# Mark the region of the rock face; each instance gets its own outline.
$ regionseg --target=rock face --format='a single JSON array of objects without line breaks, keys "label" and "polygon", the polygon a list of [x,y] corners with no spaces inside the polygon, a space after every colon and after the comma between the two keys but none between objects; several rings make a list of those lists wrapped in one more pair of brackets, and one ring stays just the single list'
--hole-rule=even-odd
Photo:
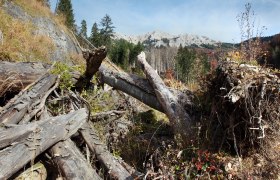
[{"label": "rock face", "polygon": [[53,42],[55,46],[54,52],[50,52],[51,54],[51,61],[63,61],[67,59],[71,55],[75,54],[79,54],[82,52],[70,32],[66,32],[55,23],[55,21],[48,17],[45,17],[33,16],[24,11],[21,7],[10,1],[4,1],[2,7],[6,12],[8,14],[14,18],[15,18],[28,22],[32,22],[35,27],[34,31],[34,35],[44,35],[50,37],[50,38]]},{"label": "rock face", "polygon": [[143,43],[147,46],[160,47],[162,46],[167,47],[167,46],[174,47],[179,47],[181,43],[182,47],[187,46],[200,46],[204,44],[208,45],[212,45],[216,46],[217,42],[205,36],[201,36],[188,34],[176,35],[172,35],[168,33],[159,31],[152,31],[154,32],[150,32],[143,35],[135,36],[130,36],[118,34],[114,34],[116,39],[121,39],[121,38],[133,43],[136,44],[139,42]]}]

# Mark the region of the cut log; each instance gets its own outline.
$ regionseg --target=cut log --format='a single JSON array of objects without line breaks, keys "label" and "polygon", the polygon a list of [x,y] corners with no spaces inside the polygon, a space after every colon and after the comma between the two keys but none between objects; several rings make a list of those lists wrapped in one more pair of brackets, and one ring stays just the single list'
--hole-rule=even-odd
[{"label": "cut log", "polygon": [[84,51],[83,52],[83,56],[86,60],[86,70],[82,76],[80,76],[80,77],[75,84],[75,87],[79,90],[81,90],[87,87],[89,87],[90,83],[91,80],[93,76],[98,70],[102,62],[105,58],[107,54],[107,50],[104,45],[100,47],[91,51],[88,50]]},{"label": "cut log", "polygon": [[58,165],[59,169],[62,174],[63,178],[68,179],[80,179],[97,180],[102,179],[91,166],[91,165],[87,163],[86,159],[73,142],[69,139],[68,140],[57,143],[56,145],[52,147],[51,151],[53,159]]},{"label": "cut log", "polygon": [[33,82],[41,76],[46,73],[47,69],[51,66],[42,63],[36,62],[37,63],[23,62],[13,63],[4,61],[0,61],[0,97],[4,95],[5,93],[10,92],[18,92],[20,91],[28,85]]},{"label": "cut log", "polygon": [[[0,152],[0,179],[7,179],[21,168],[30,161],[50,147],[59,141],[68,139],[72,135],[77,132],[81,125],[85,123],[87,118],[87,114],[85,109],[80,109],[80,110],[70,113],[69,114],[51,118],[43,121],[33,122],[30,126],[34,125],[35,131],[31,134],[25,139],[11,146],[6,148]],[[18,127],[22,126],[24,128],[30,125],[19,125]],[[10,131],[14,132],[11,127]],[[30,129],[26,130],[30,132]]]},{"label": "cut log", "polygon": [[155,95],[155,93],[153,89],[147,80],[138,76],[130,74],[130,75],[124,72],[117,72],[108,68],[107,66],[102,64],[99,69],[99,71],[101,74],[101,81],[111,86],[116,89],[120,90],[130,95],[151,107],[162,112],[163,112],[162,106],[161,105],[157,99]]},{"label": "cut log", "polygon": [[176,95],[173,94],[165,85],[163,81],[153,68],[148,64],[146,60],[145,54],[146,53],[142,52],[138,55],[138,60],[141,64],[144,71],[155,92],[157,98],[169,119],[171,125],[175,134],[180,134],[183,139],[184,142],[190,140],[188,135],[191,133],[191,126],[192,124],[191,119],[189,115],[185,110],[181,103],[179,103],[179,100]]},{"label": "cut log", "polygon": [[35,105],[40,103],[40,98],[42,98],[47,91],[55,84],[57,77],[57,76],[49,74],[45,74],[32,88],[22,92],[14,98],[7,104],[3,108],[3,109],[0,113],[0,122],[3,123],[15,124],[19,122],[24,116],[27,112],[30,107],[34,107]]},{"label": "cut log", "polygon": [[82,127],[80,131],[81,134],[89,148],[96,156],[98,160],[105,168],[108,173],[110,177],[110,179],[133,179],[133,178],[129,172],[120,164],[116,158],[112,156],[112,154],[108,151],[104,145],[100,140],[97,134],[93,128],[90,128],[90,125],[87,123],[82,126]]}]

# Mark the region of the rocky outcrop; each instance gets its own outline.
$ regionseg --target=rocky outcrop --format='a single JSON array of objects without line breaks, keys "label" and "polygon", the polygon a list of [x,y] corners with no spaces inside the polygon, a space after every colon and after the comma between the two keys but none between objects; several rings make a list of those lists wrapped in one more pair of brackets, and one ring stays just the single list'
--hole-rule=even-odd
[{"label": "rocky outcrop", "polygon": [[63,28],[59,27],[54,20],[49,17],[35,16],[32,15],[27,12],[22,8],[11,1],[4,1],[2,8],[4,11],[12,17],[23,21],[30,22],[35,26],[34,32],[34,35],[44,35],[49,37],[53,42],[55,46],[55,47],[54,51],[50,52],[51,56],[51,61],[65,61],[71,55],[75,54],[79,54],[82,52],[81,51],[75,40],[74,36],[67,29],[63,30]]},{"label": "rocky outcrop", "polygon": [[209,45],[217,46],[217,42],[205,36],[201,36],[189,34],[173,35],[165,32],[157,31],[152,31],[154,32],[150,32],[143,35],[135,36],[130,36],[119,34],[115,34],[115,38],[118,39],[124,39],[132,43],[136,44],[139,42],[144,43],[144,45],[154,47],[169,47],[167,46],[174,47],[179,47],[180,45],[185,46],[196,46]]}]

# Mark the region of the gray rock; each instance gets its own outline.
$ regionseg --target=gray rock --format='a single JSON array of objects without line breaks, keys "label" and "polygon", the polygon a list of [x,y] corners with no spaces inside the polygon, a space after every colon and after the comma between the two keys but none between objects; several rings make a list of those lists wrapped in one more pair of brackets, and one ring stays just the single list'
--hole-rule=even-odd
[{"label": "gray rock", "polygon": [[36,28],[33,33],[36,35],[43,35],[47,36],[51,38],[55,46],[54,52],[50,52],[51,56],[51,61],[63,61],[71,64],[71,61],[69,61],[69,56],[72,54],[81,54],[81,51],[74,37],[71,33],[70,31],[66,32],[59,27],[51,18],[45,17],[33,16],[24,11],[22,8],[10,1],[4,1],[3,8],[6,12],[8,14],[14,18],[22,20],[28,22],[32,22]]}]

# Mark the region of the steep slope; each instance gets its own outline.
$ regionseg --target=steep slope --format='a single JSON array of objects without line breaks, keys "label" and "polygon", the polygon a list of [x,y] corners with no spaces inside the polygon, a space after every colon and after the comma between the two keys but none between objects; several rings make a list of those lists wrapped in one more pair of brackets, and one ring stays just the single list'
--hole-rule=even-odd
[{"label": "steep slope", "polygon": [[76,43],[75,39],[71,33],[56,16],[51,13],[49,9],[38,2],[39,1],[31,0],[27,1],[21,0],[12,1],[4,0],[0,7],[0,13],[1,17],[0,22],[0,30],[3,35],[3,39],[0,44],[1,48],[0,53],[0,59],[14,61],[42,61],[46,62],[57,61],[64,61],[68,62],[78,57],[81,52]]},{"label": "steep slope", "polygon": [[205,36],[192,35],[190,34],[172,35],[168,33],[159,31],[152,31],[154,32],[150,32],[143,35],[136,36],[132,36],[124,35],[116,33],[115,36],[116,39],[124,39],[135,44],[139,43],[137,42],[143,43],[147,46],[151,46],[158,47],[165,46],[165,47],[169,46],[174,47],[179,47],[180,45],[185,46],[200,46],[204,44],[217,46],[217,42]]}]

